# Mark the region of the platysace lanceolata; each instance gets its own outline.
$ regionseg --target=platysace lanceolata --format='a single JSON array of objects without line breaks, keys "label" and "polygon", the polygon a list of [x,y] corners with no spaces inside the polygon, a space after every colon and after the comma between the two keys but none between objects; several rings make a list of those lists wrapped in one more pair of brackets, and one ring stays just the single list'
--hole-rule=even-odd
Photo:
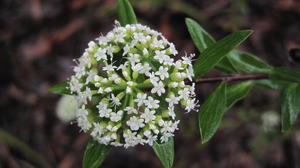
[{"label": "platysace lanceolata", "polygon": [[126,147],[134,146],[138,144],[147,144],[152,145],[155,141],[159,143],[163,143],[167,141],[169,137],[174,136],[174,132],[178,127],[179,120],[176,120],[175,109],[175,105],[181,104],[188,113],[197,105],[195,97],[194,84],[190,85],[185,84],[184,80],[191,80],[194,74],[191,60],[194,55],[181,57],[182,59],[175,61],[173,57],[178,54],[173,43],[166,40],[160,33],[140,24],[127,25],[123,28],[117,24],[116,27],[105,36],[101,36],[94,41],[89,42],[88,47],[82,56],[77,60],[77,64],[74,68],[75,75],[71,76],[69,87],[72,93],[76,94],[77,99],[81,105],[76,114],[78,124],[84,132],[88,133],[101,144]]}]

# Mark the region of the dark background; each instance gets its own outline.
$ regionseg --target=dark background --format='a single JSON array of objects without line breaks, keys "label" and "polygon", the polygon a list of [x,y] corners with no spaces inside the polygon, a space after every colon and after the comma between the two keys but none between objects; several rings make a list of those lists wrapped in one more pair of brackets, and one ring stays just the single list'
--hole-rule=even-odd
[{"label": "dark background", "polygon": [[[46,1],[38,0],[0,0],[0,128],[13,135],[37,151],[54,167],[61,168],[80,168],[84,148],[89,136],[79,132],[79,128],[74,124],[64,123],[57,118],[55,110],[59,96],[48,92],[48,88],[56,83],[67,79],[72,73],[73,59],[80,57],[89,41],[111,30],[116,16],[116,0],[50,0]],[[184,21],[184,17],[192,17],[217,39],[224,37],[228,33],[249,27],[256,32],[245,42],[239,48],[257,55],[274,66],[282,66],[299,69],[300,61],[300,1],[292,0],[151,0],[132,0],[133,5],[140,22],[162,32],[165,37],[175,43],[180,55],[187,53],[197,52],[187,31]],[[280,123],[266,130],[261,116],[267,112],[278,117],[280,115],[279,92],[255,87],[247,98],[240,102],[232,109],[225,114],[221,127],[211,141],[205,144],[201,145],[196,113],[182,114],[178,115],[181,120],[180,130],[176,132],[175,143],[175,168],[211,168],[266,167],[285,168],[300,167],[300,138],[299,121],[288,133],[280,133]],[[114,149],[104,163],[102,167],[113,168],[145,168],[162,167],[150,147],[140,146],[125,150],[121,148]],[[30,160],[16,148],[12,147],[0,139],[0,167],[22,168],[41,167]],[[214,88],[216,84],[202,84],[197,86],[200,104]],[[208,75],[213,76],[220,75],[219,71],[213,71]]]}]

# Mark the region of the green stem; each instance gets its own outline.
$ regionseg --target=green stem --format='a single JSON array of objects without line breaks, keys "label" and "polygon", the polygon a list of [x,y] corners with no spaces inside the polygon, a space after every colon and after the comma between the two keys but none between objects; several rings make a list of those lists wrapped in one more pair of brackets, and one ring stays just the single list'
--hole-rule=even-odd
[{"label": "green stem", "polygon": [[148,80],[146,80],[142,83],[140,83],[135,86],[135,87],[139,89],[148,88],[152,88],[153,87],[152,83]]},{"label": "green stem", "polygon": [[13,148],[19,151],[24,157],[30,161],[39,165],[42,167],[47,168],[51,168],[50,164],[43,158],[41,154],[34,150],[29,146],[15,137],[4,131],[5,130],[0,129],[0,140],[1,140],[6,143]]}]

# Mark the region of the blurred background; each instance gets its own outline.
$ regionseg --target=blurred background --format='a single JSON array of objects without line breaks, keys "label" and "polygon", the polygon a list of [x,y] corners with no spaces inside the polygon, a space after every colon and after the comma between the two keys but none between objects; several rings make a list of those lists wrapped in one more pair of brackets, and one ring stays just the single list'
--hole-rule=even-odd
[{"label": "blurred background", "polygon": [[[68,118],[72,118],[72,113],[63,115],[60,111],[73,111],[70,107],[61,104],[72,101],[68,99],[62,100],[60,96],[48,92],[48,88],[54,84],[66,80],[72,73],[73,59],[80,57],[89,41],[111,30],[114,22],[117,18],[116,7],[116,0],[53,0],[49,1],[35,0],[0,0],[0,161],[0,168],[31,168],[35,167],[58,168],[80,168],[84,149],[90,136],[80,132],[79,128],[74,124],[67,122]],[[300,1],[294,0],[137,0],[131,0],[140,22],[162,32],[166,38],[175,43],[180,55],[193,52],[197,53],[185,26],[184,17],[190,17],[196,20],[218,40],[229,33],[240,29],[251,28],[256,32],[244,43],[239,48],[257,55],[272,65],[300,69]],[[181,120],[180,128],[175,137],[175,168],[261,168],[265,167],[280,168],[287,168],[300,167],[300,120],[289,132],[281,133],[280,128],[280,117],[279,92],[262,88],[255,87],[246,99],[240,102],[225,114],[220,128],[211,141],[205,144],[201,144],[197,118],[197,113],[182,113],[178,115]],[[125,150],[121,148],[114,149],[103,164],[105,168],[157,168],[162,167],[151,148],[146,146],[139,146]],[[201,104],[214,88],[216,84],[202,84],[197,87],[198,98]],[[209,76],[223,75],[217,71],[212,71]]]}]

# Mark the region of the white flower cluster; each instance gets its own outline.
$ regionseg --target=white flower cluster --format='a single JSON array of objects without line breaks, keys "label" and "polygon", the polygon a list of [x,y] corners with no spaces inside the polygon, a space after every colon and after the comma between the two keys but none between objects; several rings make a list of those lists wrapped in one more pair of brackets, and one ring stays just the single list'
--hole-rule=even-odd
[{"label": "white flower cluster", "polygon": [[167,142],[169,137],[174,136],[174,132],[178,127],[179,120],[175,120],[175,104],[181,104],[187,112],[193,110],[197,103],[195,98],[194,85],[189,85],[185,84],[184,80],[188,79],[192,80],[194,74],[191,60],[193,56],[185,56],[180,60],[174,61],[174,57],[177,53],[173,43],[168,42],[160,33],[140,24],[134,24],[123,27],[118,25],[110,32],[106,36],[102,36],[89,43],[88,47],[82,56],[77,60],[77,64],[74,68],[75,75],[71,76],[69,87],[72,93],[76,94],[77,99],[81,105],[76,114],[78,126],[84,131],[90,133],[95,140],[102,144],[127,147],[134,146],[138,144],[147,144],[152,145],[155,141],[159,143]]}]

